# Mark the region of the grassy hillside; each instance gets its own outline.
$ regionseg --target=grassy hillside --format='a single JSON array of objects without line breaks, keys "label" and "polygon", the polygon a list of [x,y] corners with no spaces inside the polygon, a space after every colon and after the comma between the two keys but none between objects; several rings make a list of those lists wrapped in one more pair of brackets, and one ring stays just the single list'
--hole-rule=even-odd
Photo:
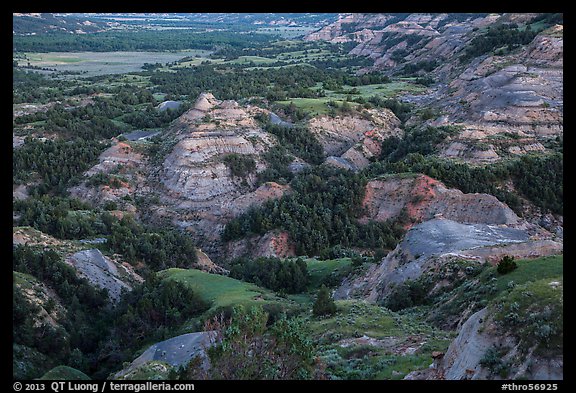
[{"label": "grassy hillside", "polygon": [[374,304],[356,300],[336,301],[338,312],[330,317],[321,319],[310,317],[309,322],[312,337],[319,345],[318,351],[331,379],[401,379],[409,372],[426,367],[432,362],[432,351],[446,351],[452,337],[451,334],[434,328],[411,316],[401,315]]},{"label": "grassy hillside", "polygon": [[341,282],[341,277],[349,273],[351,268],[351,258],[339,258],[341,259],[326,260],[318,261],[320,260],[312,259],[306,260],[309,276],[309,288],[312,290],[316,290],[323,284],[329,285],[332,280],[332,278],[339,283]]},{"label": "grassy hillside", "polygon": [[179,269],[173,268],[161,272],[160,276],[168,280],[175,280],[189,286],[205,300],[211,304],[210,308],[205,314],[209,315],[220,309],[232,306],[238,304],[249,306],[258,304],[263,305],[275,304],[285,306],[294,305],[290,301],[277,296],[271,291],[257,286],[253,284],[244,282],[225,276],[208,273],[194,269]]},{"label": "grassy hillside", "polygon": [[[516,261],[518,268],[510,273],[503,275],[497,275],[496,286],[499,292],[503,291],[507,286],[510,281],[517,285],[523,284],[527,282],[534,281],[546,278],[551,278],[563,275],[563,255],[557,255],[555,256],[549,256],[530,260],[528,259],[520,260]],[[496,268],[490,268],[491,271]]]},{"label": "grassy hillside", "polygon": [[542,279],[550,279],[563,276],[563,255],[517,260],[518,269],[503,275],[497,273],[495,265],[481,268],[480,272],[455,283],[453,287],[434,295],[427,310],[428,320],[439,325],[445,325],[455,321],[467,312],[476,311],[486,306],[493,300],[499,296],[504,296],[515,287]]},{"label": "grassy hillside", "polygon": [[66,366],[57,366],[46,373],[39,379],[42,380],[91,380],[88,376],[82,372],[76,369]]},{"label": "grassy hillside", "polygon": [[491,303],[492,311],[502,333],[512,335],[519,341],[522,350],[527,352],[533,347],[536,351],[536,355],[555,356],[563,354],[563,276],[542,279],[515,286],[508,292],[504,292]]}]

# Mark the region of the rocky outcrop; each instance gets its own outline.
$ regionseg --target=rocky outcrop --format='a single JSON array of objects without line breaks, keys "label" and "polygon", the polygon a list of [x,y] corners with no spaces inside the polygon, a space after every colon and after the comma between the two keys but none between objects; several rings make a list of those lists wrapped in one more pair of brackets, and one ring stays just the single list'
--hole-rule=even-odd
[{"label": "rocky outcrop", "polygon": [[227,245],[227,254],[228,258],[233,259],[245,256],[254,258],[259,256],[266,257],[288,258],[296,256],[296,250],[295,245],[291,241],[288,233],[283,231],[273,231],[261,236],[256,236],[232,242]]},{"label": "rocky outcrop", "polygon": [[464,251],[486,246],[504,245],[516,243],[526,243],[529,239],[528,233],[524,230],[495,225],[481,224],[465,224],[445,219],[432,219],[412,227],[395,249],[391,252],[378,264],[372,266],[361,276],[344,280],[343,284],[335,291],[334,298],[341,299],[359,297],[375,302],[381,300],[387,296],[394,285],[418,278],[436,262],[436,257],[451,254],[460,254]]},{"label": "rocky outcrop", "polygon": [[465,258],[477,258],[495,265],[505,256],[511,256],[518,259],[528,259],[546,256],[563,254],[563,243],[548,239],[543,240],[532,240],[528,242],[516,243],[504,245],[478,247],[461,252],[460,255]]},{"label": "rocky outcrop", "polygon": [[380,142],[384,139],[391,136],[399,136],[403,133],[400,128],[400,121],[389,109],[383,109],[379,110],[369,110],[370,118],[365,118],[358,116],[340,116],[333,118],[326,116],[322,116],[316,117],[310,120],[308,125],[311,132],[314,133],[323,147],[324,151],[327,156],[340,156],[359,143],[370,145],[370,141],[374,140]]},{"label": "rocky outcrop", "polygon": [[207,201],[226,194],[232,194],[239,189],[239,183],[232,177],[228,168],[223,162],[217,160],[227,154],[244,154],[253,156],[256,152],[254,145],[245,138],[231,134],[213,134],[183,139],[176,145],[163,164],[164,172],[162,179],[165,186],[170,190],[187,199],[194,201]]},{"label": "rocky outcrop", "polygon": [[31,246],[36,245],[40,245],[43,247],[48,247],[55,248],[63,245],[64,241],[55,238],[42,232],[30,227],[13,227],[13,245],[27,245]]},{"label": "rocky outcrop", "polygon": [[444,184],[425,175],[418,175],[407,177],[400,175],[396,175],[377,180],[372,180],[367,183],[363,205],[365,213],[359,220],[362,224],[371,221],[384,221],[396,218],[404,209],[413,222],[422,222],[438,216],[462,223],[502,224],[513,225],[518,223],[519,219],[511,209],[496,198],[487,194],[464,194],[460,190],[447,188]]},{"label": "rocky outcrop", "polygon": [[119,301],[123,290],[127,291],[131,290],[134,282],[141,282],[144,280],[126,263],[118,263],[105,256],[97,249],[91,249],[78,252],[68,257],[65,262],[75,268],[80,276],[86,278],[90,283],[99,288],[106,289],[110,298],[114,302]]},{"label": "rocky outcrop", "polygon": [[[504,56],[496,56],[484,55],[472,60],[464,69],[435,70],[438,80],[452,81],[424,95],[404,97],[410,101],[433,106],[442,110],[446,123],[458,123],[463,129],[457,138],[453,138],[440,154],[444,156],[462,159],[471,162],[490,162],[506,157],[537,151],[545,152],[544,141],[563,135],[563,29],[560,24],[537,35],[532,42],[520,50]],[[484,148],[477,148],[480,143]]]},{"label": "rocky outcrop", "polygon": [[205,130],[242,127],[256,127],[257,124],[253,117],[254,114],[263,111],[258,108],[249,106],[245,107],[241,107],[236,101],[230,100],[217,100],[212,93],[205,92],[200,94],[192,108],[187,111],[178,118],[174,123],[172,127],[180,130],[184,132],[191,131],[190,126],[198,126],[198,130]]},{"label": "rocky outcrop", "polygon": [[169,109],[174,110],[178,109],[182,103],[181,101],[177,101],[167,100],[168,101],[164,101],[157,105],[157,109],[160,111],[165,111]]},{"label": "rocky outcrop", "polygon": [[[62,304],[61,300],[55,292],[44,283],[39,281],[31,275],[25,274],[18,272],[13,272],[14,278],[14,288],[20,291],[26,301],[32,304],[38,308],[34,318],[34,327],[37,328],[44,324],[46,324],[54,328],[60,327],[60,323],[65,319],[67,311]],[[50,308],[49,303],[53,303]]]},{"label": "rocky outcrop", "polygon": [[200,270],[210,273],[215,274],[219,274],[228,275],[229,271],[216,264],[200,249],[196,249],[197,260],[196,267]]},{"label": "rocky outcrop", "polygon": [[262,111],[251,107],[241,107],[233,101],[218,101],[209,93],[202,93],[194,106],[177,120],[173,127],[179,140],[165,159],[162,165],[161,182],[171,192],[173,197],[199,202],[229,200],[244,193],[247,185],[248,189],[255,184],[255,175],[242,179],[234,178],[223,160],[226,155],[235,154],[250,156],[256,163],[256,172],[263,170],[266,164],[259,156],[275,143],[275,139],[257,126],[254,116]]},{"label": "rocky outcrop", "polygon": [[[220,234],[228,221],[246,211],[251,205],[258,205],[271,198],[280,198],[290,187],[271,182],[256,186],[257,174],[266,168],[266,162],[261,155],[277,143],[276,137],[264,131],[255,119],[258,114],[273,115],[269,112],[253,106],[241,106],[233,101],[219,101],[211,93],[202,93],[192,108],[175,121],[167,134],[174,139],[175,143],[165,158],[160,168],[154,171],[154,177],[157,181],[161,207],[154,209],[156,216],[170,219],[174,224],[191,232],[198,241],[204,252],[212,258],[222,257],[225,252],[220,241]],[[255,170],[242,177],[234,176],[224,159],[231,154],[248,157],[255,162]]]},{"label": "rocky outcrop", "polygon": [[[114,144],[99,155],[99,163],[94,166],[84,173],[84,181],[80,185],[71,187],[69,190],[71,196],[87,201],[95,205],[100,205],[111,200],[124,206],[125,210],[131,211],[135,211],[135,207],[130,204],[125,202],[123,198],[134,195],[137,189],[145,187],[144,183],[146,179],[144,174],[145,168],[145,159],[142,153],[138,152],[128,143],[114,140]],[[117,179],[116,185],[104,184],[96,186],[89,186],[87,182],[91,176],[105,174]]]},{"label": "rocky outcrop", "polygon": [[359,170],[368,166],[372,160],[377,158],[380,154],[382,141],[388,137],[401,135],[400,121],[389,109],[367,110],[365,116],[339,116],[334,118],[326,116],[315,117],[309,121],[309,129],[319,140],[327,157],[326,164],[349,170]]},{"label": "rocky outcrop", "polygon": [[[532,349],[522,354],[517,341],[512,335],[504,334],[497,329],[494,323],[494,317],[490,308],[483,308],[469,317],[467,321],[461,326],[457,336],[452,342],[444,355],[438,362],[434,362],[429,369],[410,373],[404,379],[419,379],[474,380],[503,379],[512,380],[520,378],[531,380],[563,380],[563,355],[544,356],[536,354]],[[501,352],[499,361],[508,364],[507,375],[503,376],[493,372],[482,363],[487,352],[497,347]]]},{"label": "rocky outcrop", "polygon": [[191,232],[199,242],[203,250],[213,258],[223,257],[231,253],[236,255],[232,248],[226,248],[220,242],[220,234],[224,229],[227,222],[246,211],[252,206],[256,206],[270,199],[279,198],[290,190],[289,186],[281,185],[273,182],[269,182],[261,185],[253,191],[242,193],[237,197],[219,197],[207,202],[200,202],[181,199],[175,199],[170,203],[172,207],[156,209],[156,215],[172,219],[175,224]]},{"label": "rocky outcrop", "polygon": [[[395,17],[389,14],[359,14],[346,14],[340,15],[338,19],[333,23],[323,27],[316,31],[307,34],[303,39],[309,41],[322,40],[334,43],[348,42],[352,40],[362,42],[372,38],[374,29],[381,28],[387,24],[391,20]],[[355,33],[352,38],[348,37],[346,33],[350,26],[354,26]]]},{"label": "rocky outcrop", "polygon": [[[545,151],[545,141],[563,134],[563,25],[557,25],[540,32],[531,43],[509,53],[501,55],[486,54],[461,62],[460,57],[474,38],[485,32],[487,27],[500,23],[529,23],[537,14],[410,14],[388,19],[386,14],[379,14],[347,16],[320,31],[310,34],[307,39],[322,39],[334,42],[340,40],[353,40],[359,44],[349,53],[374,59],[374,64],[357,72],[362,73],[376,70],[394,74],[407,65],[416,65],[436,61],[436,67],[430,72],[418,71],[434,78],[438,83],[421,95],[404,94],[400,99],[422,106],[431,106],[442,112],[446,124],[459,124],[463,129],[462,133],[442,147],[441,156],[455,158],[473,163],[491,163],[507,157],[528,153],[535,150]],[[327,152],[329,156],[341,156],[343,152]],[[371,23],[379,18],[384,23]],[[349,158],[343,157],[353,166]]]},{"label": "rocky outcrop", "polygon": [[214,332],[195,332],[174,337],[167,340],[156,343],[151,346],[132,362],[129,366],[113,375],[113,379],[130,379],[137,369],[148,363],[155,362],[161,362],[167,364],[169,367],[177,369],[188,364],[194,357],[199,356],[204,360],[204,366],[207,365],[206,349],[214,343]]}]

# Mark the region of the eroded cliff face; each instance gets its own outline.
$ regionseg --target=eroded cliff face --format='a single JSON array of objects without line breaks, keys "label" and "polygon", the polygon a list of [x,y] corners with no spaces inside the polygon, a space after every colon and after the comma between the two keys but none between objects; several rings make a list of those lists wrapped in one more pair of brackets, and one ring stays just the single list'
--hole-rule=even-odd
[{"label": "eroded cliff face", "polygon": [[440,257],[454,255],[459,255],[464,251],[480,247],[518,243],[525,243],[528,248],[530,237],[526,230],[482,223],[468,224],[459,223],[451,220],[435,218],[414,226],[407,233],[404,238],[393,251],[383,258],[381,262],[372,266],[363,274],[358,277],[350,277],[344,280],[343,284],[337,289],[334,296],[341,299],[352,298],[363,298],[369,301],[376,302],[383,300],[390,292],[393,287],[406,281],[417,279],[436,264],[446,262]]},{"label": "eroded cliff face", "polygon": [[[512,334],[504,334],[495,324],[492,310],[486,307],[471,315],[461,327],[456,338],[452,342],[446,352],[427,369],[415,371],[407,375],[404,379],[417,380],[436,380],[440,379],[453,380],[475,380],[498,379],[514,380],[519,378],[533,380],[563,380],[563,354],[558,354],[546,356],[539,354],[532,348],[525,350],[521,349],[518,341]],[[501,364],[505,364],[505,368],[499,372],[490,368],[486,361],[487,353],[492,350],[499,350],[499,358],[494,360]]]},{"label": "eroded cliff face", "polygon": [[538,225],[519,218],[509,207],[490,194],[465,194],[458,190],[448,188],[440,182],[425,175],[393,175],[369,181],[366,186],[366,193],[363,202],[364,214],[358,221],[365,223],[372,221],[382,222],[396,218],[401,214],[406,214],[409,220],[405,228],[411,228],[397,247],[378,263],[359,276],[346,278],[335,294],[335,298],[363,298],[376,303],[385,299],[395,285],[418,278],[424,274],[450,261],[452,256],[481,263],[494,262],[505,255],[528,258],[562,253],[563,245],[562,238]]},{"label": "eroded cliff face", "polygon": [[387,71],[401,64],[393,55],[395,51],[407,51],[405,59],[408,62],[435,59],[445,59],[451,56],[464,47],[469,38],[465,36],[475,28],[481,28],[494,22],[501,17],[496,14],[480,15],[468,14],[455,18],[449,14],[422,14],[416,13],[407,15],[377,14],[358,14],[344,15],[336,22],[306,36],[306,40],[324,40],[336,43],[353,41],[359,44],[349,53],[356,55],[369,57],[375,61],[373,66],[362,71],[377,70]]},{"label": "eroded cliff face", "polygon": [[[466,139],[489,139],[507,132],[513,132],[522,140],[510,141],[509,146],[502,146],[513,154],[520,154],[523,147],[530,151],[543,138],[555,137],[563,134],[563,27],[558,25],[537,35],[532,42],[517,53],[504,56],[484,56],[474,59],[468,67],[443,88],[441,87],[431,102],[435,103],[442,99],[447,121],[460,122],[465,126],[466,133],[461,136]],[[537,150],[543,150],[539,145]]]},{"label": "eroded cliff face", "polygon": [[537,14],[411,14],[395,18],[381,14],[371,15],[356,14],[344,17],[337,22],[307,36],[311,41],[320,39],[336,42],[340,40],[353,41],[359,44],[349,52],[354,55],[369,57],[375,61],[373,65],[359,71],[359,73],[377,71],[394,75],[406,67],[426,63],[435,63],[430,73],[421,69],[417,74],[432,77],[436,82],[424,94],[399,96],[398,99],[437,110],[437,117],[428,121],[431,125],[460,125],[464,131],[442,146],[441,156],[477,163],[489,163],[505,158],[533,152],[546,152],[546,142],[563,135],[563,25],[555,25],[541,32],[528,44],[506,54],[497,55],[485,54],[462,62],[460,58],[472,41],[489,27],[504,23],[528,23]]},{"label": "eroded cliff face", "polygon": [[[319,40],[323,40],[335,43],[348,42],[352,40],[361,42],[371,40],[374,35],[374,29],[385,25],[394,18],[392,15],[380,14],[344,14],[339,17],[337,21],[307,35],[304,39],[310,41]],[[355,26],[353,39],[345,35],[350,26]]]},{"label": "eroded cliff face", "polygon": [[[271,182],[257,185],[257,174],[267,168],[267,163],[261,156],[278,142],[275,136],[264,131],[254,117],[261,114],[270,115],[269,111],[256,107],[239,105],[232,101],[219,101],[211,93],[202,93],[191,109],[174,122],[172,130],[176,143],[163,161],[161,168],[155,175],[159,185],[161,207],[155,211],[157,215],[171,219],[173,223],[188,230],[197,237],[203,250],[211,256],[222,257],[234,257],[246,252],[253,256],[294,256],[294,245],[281,235],[268,234],[260,238],[237,242],[225,247],[220,241],[220,234],[227,222],[246,211],[251,206],[257,206],[270,199],[279,198],[291,190],[289,186]],[[323,116],[310,119],[308,127],[319,138],[327,156],[336,156],[352,169],[357,170],[368,165],[370,158],[380,154],[380,144],[383,139],[400,133],[400,122],[392,112],[386,109],[381,111],[371,110],[369,117],[348,116],[332,118]],[[223,158],[230,154],[246,156],[255,161],[255,171],[242,178],[233,176]]]},{"label": "eroded cliff face", "polygon": [[370,115],[365,117],[355,116],[340,116],[333,118],[326,116],[319,116],[311,119],[308,124],[311,132],[315,134],[321,144],[328,159],[327,163],[347,169],[358,170],[368,166],[372,158],[377,158],[380,154],[382,141],[390,136],[402,136],[401,121],[389,109],[381,109],[377,110],[371,109],[366,112]]},{"label": "eroded cliff face", "polygon": [[97,249],[90,249],[77,252],[65,259],[67,264],[75,268],[79,276],[85,278],[93,285],[98,288],[107,290],[109,297],[112,302],[118,302],[123,291],[130,291],[135,283],[139,283],[143,282],[143,278],[136,273],[131,265],[125,262],[114,261],[104,255]]},{"label": "eroded cliff face", "polygon": [[255,236],[248,238],[239,240],[232,242],[227,245],[227,255],[232,259],[246,256],[254,258],[262,256],[267,257],[288,258],[297,256],[295,244],[292,242],[288,233],[284,231],[272,231],[260,236]]},{"label": "eroded cliff face", "polygon": [[363,224],[372,221],[384,221],[396,218],[404,209],[413,223],[422,222],[437,217],[441,217],[462,223],[470,223],[499,224],[513,225],[519,222],[517,215],[507,206],[491,195],[485,194],[466,194],[456,189],[447,188],[444,184],[425,175],[416,175],[408,177],[396,175],[379,180],[372,180],[367,183],[363,207],[366,213],[359,219]]},{"label": "eroded cliff face", "polygon": [[[95,205],[101,205],[107,202],[113,202],[125,211],[130,212],[136,212],[136,207],[125,198],[135,195],[140,190],[146,190],[147,171],[145,167],[145,156],[141,152],[137,151],[128,143],[112,139],[112,146],[101,153],[99,157],[99,163],[94,166],[84,173],[84,181],[80,184],[69,189],[71,196],[87,201]],[[117,182],[112,186],[109,184],[101,184],[94,186],[89,186],[90,177],[103,174],[108,175]]]}]

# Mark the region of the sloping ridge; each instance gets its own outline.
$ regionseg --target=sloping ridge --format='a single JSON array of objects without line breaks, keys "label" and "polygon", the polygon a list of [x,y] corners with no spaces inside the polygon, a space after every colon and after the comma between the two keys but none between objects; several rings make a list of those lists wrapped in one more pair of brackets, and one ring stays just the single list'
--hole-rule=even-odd
[{"label": "sloping ridge", "polygon": [[426,269],[431,257],[454,253],[486,246],[525,242],[529,240],[529,234],[524,230],[480,223],[474,224],[465,224],[450,220],[438,218],[426,221],[413,227],[395,249],[385,257],[379,265],[374,265],[362,276],[347,280],[336,290],[334,297],[338,299],[344,299],[352,297],[363,297],[370,301],[378,301],[385,297],[393,286],[411,279],[417,279]]},{"label": "sloping ridge", "polygon": [[204,351],[213,341],[213,332],[194,332],[174,337],[157,343],[152,345],[126,368],[115,374],[114,379],[122,378],[140,366],[151,361],[159,361],[167,363],[173,367],[179,367],[187,364],[190,360],[196,356],[204,356]]},{"label": "sloping ridge", "polygon": [[106,257],[97,249],[90,249],[78,252],[68,257],[66,261],[76,269],[80,275],[84,277],[92,284],[100,288],[107,289],[110,299],[115,302],[119,301],[122,290],[132,290],[131,286],[129,285],[120,278],[120,274],[116,265]]}]

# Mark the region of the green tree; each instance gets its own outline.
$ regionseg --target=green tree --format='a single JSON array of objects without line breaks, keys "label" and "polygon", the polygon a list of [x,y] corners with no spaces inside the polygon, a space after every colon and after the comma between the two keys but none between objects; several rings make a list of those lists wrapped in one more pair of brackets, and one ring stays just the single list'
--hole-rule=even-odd
[{"label": "green tree", "polygon": [[336,313],[337,309],[336,305],[330,294],[328,288],[324,285],[322,285],[317,296],[317,298],[313,306],[313,315],[316,316],[332,315]]}]

